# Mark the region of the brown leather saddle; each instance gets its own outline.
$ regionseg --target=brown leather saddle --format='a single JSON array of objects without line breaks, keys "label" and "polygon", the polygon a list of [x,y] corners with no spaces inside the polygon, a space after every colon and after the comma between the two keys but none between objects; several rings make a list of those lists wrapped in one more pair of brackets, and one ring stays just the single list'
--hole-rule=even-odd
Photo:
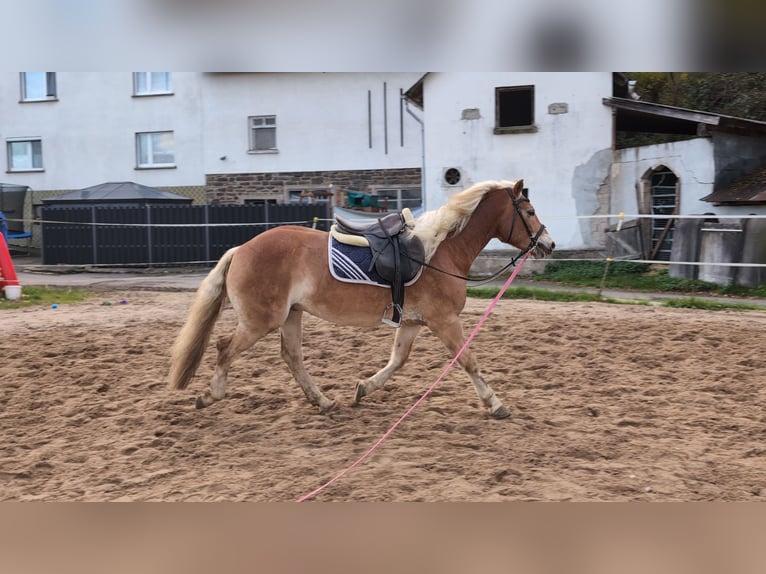
[{"label": "brown leather saddle", "polygon": [[371,222],[355,222],[336,215],[336,223],[331,230],[334,237],[341,242],[359,246],[368,245],[373,256],[368,272],[373,268],[385,281],[390,283],[392,292],[392,301],[385,310],[382,320],[385,324],[395,327],[401,326],[404,297],[404,285],[416,277],[422,266],[425,254],[422,242],[412,231],[414,220],[410,211],[406,209],[402,212],[390,213]]}]

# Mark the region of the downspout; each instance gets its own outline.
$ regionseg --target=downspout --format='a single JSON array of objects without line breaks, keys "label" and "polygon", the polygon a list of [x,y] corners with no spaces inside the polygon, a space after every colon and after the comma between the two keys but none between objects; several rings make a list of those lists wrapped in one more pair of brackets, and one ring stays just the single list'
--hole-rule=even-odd
[{"label": "downspout", "polygon": [[427,195],[425,187],[425,170],[426,166],[425,151],[424,126],[423,120],[410,109],[409,101],[403,94],[402,99],[404,100],[406,112],[420,124],[421,140],[421,190],[422,206],[423,212],[427,211]]}]

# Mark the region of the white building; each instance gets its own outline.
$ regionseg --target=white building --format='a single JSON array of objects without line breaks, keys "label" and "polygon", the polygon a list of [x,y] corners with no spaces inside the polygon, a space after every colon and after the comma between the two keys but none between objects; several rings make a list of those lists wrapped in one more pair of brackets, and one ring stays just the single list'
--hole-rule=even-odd
[{"label": "white building", "polygon": [[[193,197],[198,202],[239,204],[295,201],[304,195],[351,190],[383,196],[401,206],[439,208],[451,195],[481,180],[523,178],[532,200],[561,250],[603,249],[607,218],[583,218],[620,212],[650,214],[668,181],[672,180],[674,213],[763,213],[765,201],[710,201],[710,193],[723,193],[734,178],[763,166],[766,155],[766,124],[630,100],[614,73],[538,73],[532,72],[450,73],[173,73],[164,72],[66,73],[0,73],[0,139],[7,152],[0,157],[1,183],[30,186],[34,201],[105,182],[130,181]],[[694,139],[668,144],[616,150],[615,134],[619,129],[689,134]],[[494,241],[489,249],[503,247]]]},{"label": "white building", "polygon": [[505,72],[501,73],[428,73],[407,92],[411,100],[421,106],[425,130],[425,184],[428,210],[445,204],[449,196],[479,181],[491,179],[523,179],[533,202],[548,226],[558,245],[565,249],[581,249],[598,246],[601,238],[594,234],[590,223],[555,217],[575,214],[588,215],[598,212],[600,207],[599,195],[605,193],[612,156],[612,111],[601,103],[603,96],[612,94],[612,73],[547,73]]},{"label": "white building", "polygon": [[84,73],[7,72],[0,74],[0,136],[6,151],[0,158],[0,168],[4,173],[2,182],[28,186],[35,191],[70,191],[109,181],[133,181],[149,186],[167,188],[204,185],[204,172],[199,168],[202,164],[202,146],[200,84],[195,73]]},{"label": "white building", "polygon": [[38,198],[110,181],[129,181],[204,198],[211,202],[288,201],[294,190],[338,188],[364,191],[420,189],[421,127],[404,109],[400,93],[418,79],[419,73],[264,73],[242,74],[145,72],[83,73],[21,72],[0,74],[0,137],[7,151],[0,160],[5,183],[29,186]]}]

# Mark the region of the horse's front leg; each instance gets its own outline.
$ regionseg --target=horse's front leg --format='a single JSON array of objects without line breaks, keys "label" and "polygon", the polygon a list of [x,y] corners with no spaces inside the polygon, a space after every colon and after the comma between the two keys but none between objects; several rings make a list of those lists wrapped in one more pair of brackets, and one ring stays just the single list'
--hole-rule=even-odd
[{"label": "horse's front leg", "polygon": [[292,308],[285,322],[280,329],[281,341],[281,355],[291,372],[295,380],[299,384],[310,403],[318,407],[323,414],[329,411],[336,405],[335,401],[328,399],[317,386],[305,369],[303,360],[302,345],[302,311]]},{"label": "horse's front leg", "polygon": [[397,330],[389,361],[386,366],[366,381],[357,383],[355,393],[355,402],[357,403],[365,396],[382,387],[387,380],[391,377],[393,373],[404,365],[409,356],[412,345],[421,328],[420,324],[404,324]]},{"label": "horse's front leg", "polygon": [[[465,349],[457,361],[468,374],[480,399],[489,410],[492,417],[498,419],[502,419],[510,416],[510,411],[497,397],[495,393],[482,377],[475,358],[470,349]],[[461,321],[455,316],[433,323],[429,322],[429,327],[440,339],[454,357],[464,345],[465,341]]]}]

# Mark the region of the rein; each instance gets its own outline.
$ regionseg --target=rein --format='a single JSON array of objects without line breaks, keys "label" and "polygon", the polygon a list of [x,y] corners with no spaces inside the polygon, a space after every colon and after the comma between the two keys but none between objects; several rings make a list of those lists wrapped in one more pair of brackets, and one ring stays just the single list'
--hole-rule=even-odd
[{"label": "rein", "polygon": [[[541,235],[545,231],[546,227],[542,223],[536,234],[533,234],[522,214],[520,204],[530,202],[526,194],[518,199],[514,196],[511,189],[506,189],[513,203],[516,213],[521,220],[525,228],[530,239],[529,245],[516,256],[512,258],[510,262],[487,278],[483,278],[464,276],[445,271],[428,263],[419,261],[410,257],[406,253],[407,258],[416,263],[433,270],[452,277],[471,282],[475,286],[481,286],[494,280],[507,270],[515,266],[517,261],[535,248]],[[512,223],[507,239],[505,243],[510,244],[517,217],[514,217]]]}]

